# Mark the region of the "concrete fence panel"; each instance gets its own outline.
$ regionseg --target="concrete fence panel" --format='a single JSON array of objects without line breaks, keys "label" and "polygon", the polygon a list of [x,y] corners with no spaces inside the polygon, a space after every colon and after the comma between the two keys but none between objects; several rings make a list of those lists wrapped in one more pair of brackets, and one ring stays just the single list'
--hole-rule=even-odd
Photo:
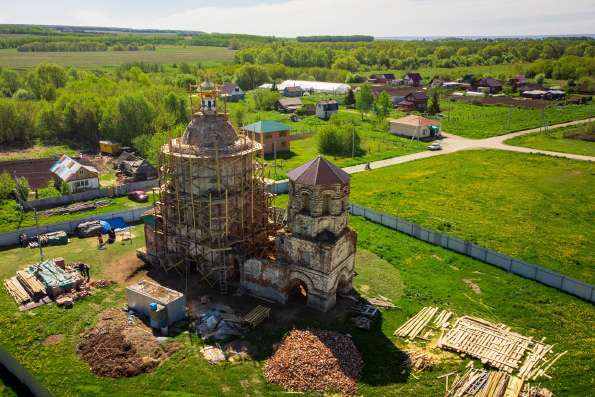
[{"label": "concrete fence panel", "polygon": [[0,346],[0,363],[24,385],[28,388],[32,395],[36,397],[52,397],[48,390],[44,387],[32,376],[28,370],[24,367],[4,349]]},{"label": "concrete fence panel", "polygon": [[530,264],[500,253],[491,250],[462,239],[425,228],[416,224],[351,203],[350,210],[351,215],[361,216],[376,223],[381,224],[389,228],[417,238],[435,245],[441,246],[452,251],[466,255],[483,262],[500,268],[518,275],[541,283],[548,286],[595,303],[595,289],[592,285],[565,276],[539,266]]}]

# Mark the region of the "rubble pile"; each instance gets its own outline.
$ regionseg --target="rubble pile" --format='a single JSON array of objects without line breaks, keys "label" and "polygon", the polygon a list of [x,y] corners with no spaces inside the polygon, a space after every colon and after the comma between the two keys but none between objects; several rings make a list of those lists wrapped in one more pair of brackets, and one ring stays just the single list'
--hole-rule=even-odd
[{"label": "rubble pile", "polygon": [[320,330],[293,330],[286,336],[273,355],[267,362],[264,370],[266,378],[271,382],[279,385],[290,391],[311,391],[323,393],[337,391],[347,395],[354,395],[357,390],[356,383],[361,374],[363,361],[359,352],[350,337],[335,332]]},{"label": "rubble pile", "polygon": [[92,372],[99,376],[114,377],[129,377],[151,371],[178,349],[178,345],[170,343],[159,344],[149,328],[137,319],[130,321],[126,313],[117,309],[108,309],[100,314],[96,326],[83,334],[77,349],[78,354],[90,367]]},{"label": "rubble pile", "polygon": [[407,356],[407,363],[408,367],[415,371],[422,371],[430,368],[434,365],[434,360],[427,354],[421,351],[409,351],[406,352]]}]

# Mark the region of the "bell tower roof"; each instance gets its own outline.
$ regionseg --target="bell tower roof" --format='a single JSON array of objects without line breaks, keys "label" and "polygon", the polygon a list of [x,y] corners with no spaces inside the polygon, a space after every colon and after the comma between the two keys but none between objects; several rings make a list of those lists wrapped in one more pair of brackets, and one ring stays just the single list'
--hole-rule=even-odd
[{"label": "bell tower roof", "polygon": [[295,182],[306,185],[325,185],[348,184],[350,180],[350,175],[320,155],[318,157],[287,173],[289,179]]}]

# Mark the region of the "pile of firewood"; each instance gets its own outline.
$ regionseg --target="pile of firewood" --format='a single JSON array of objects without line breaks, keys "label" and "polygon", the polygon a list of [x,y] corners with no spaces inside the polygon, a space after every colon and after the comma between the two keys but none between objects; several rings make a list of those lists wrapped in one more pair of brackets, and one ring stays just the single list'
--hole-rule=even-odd
[{"label": "pile of firewood", "polygon": [[422,371],[426,369],[431,368],[434,363],[434,361],[429,355],[422,351],[406,351],[407,357],[407,363],[408,367],[415,371]]},{"label": "pile of firewood", "polygon": [[329,392],[340,392],[346,395],[354,395],[357,390],[356,383],[361,374],[363,362],[361,356],[350,337],[335,332],[320,330],[292,330],[284,339],[274,354],[267,362],[264,370],[266,378],[271,382],[277,384],[290,391],[299,392],[309,391],[322,393]]}]

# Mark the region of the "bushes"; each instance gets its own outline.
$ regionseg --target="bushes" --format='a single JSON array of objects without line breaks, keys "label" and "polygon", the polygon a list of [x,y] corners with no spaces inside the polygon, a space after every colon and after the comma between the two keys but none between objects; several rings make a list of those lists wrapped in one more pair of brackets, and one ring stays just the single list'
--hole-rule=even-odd
[{"label": "bushes", "polygon": [[16,186],[12,177],[6,172],[2,172],[0,175],[0,201],[5,200],[12,198]]},{"label": "bushes", "polygon": [[34,137],[34,131],[35,109],[32,103],[25,101],[21,101],[17,102],[9,100],[0,100],[0,144],[5,145],[17,145],[30,143]]},{"label": "bushes", "polygon": [[360,146],[361,142],[361,139],[357,131],[355,131],[354,127],[346,123],[341,123],[333,116],[330,122],[319,130],[318,135],[318,149],[320,153],[336,156],[341,156],[345,157],[350,156],[360,156],[363,152]]},{"label": "bushes", "polygon": [[251,104],[254,109],[264,111],[273,110],[276,102],[279,100],[280,96],[279,92],[263,89],[258,89],[253,92],[251,96]]}]

